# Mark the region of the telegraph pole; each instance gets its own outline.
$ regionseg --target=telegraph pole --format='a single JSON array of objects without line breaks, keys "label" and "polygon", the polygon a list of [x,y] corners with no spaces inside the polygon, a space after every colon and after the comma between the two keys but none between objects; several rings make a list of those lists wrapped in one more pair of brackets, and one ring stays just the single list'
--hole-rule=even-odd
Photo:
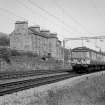
[{"label": "telegraph pole", "polygon": [[65,48],[65,40],[63,40],[63,67],[65,62],[64,59],[65,61],[65,50],[64,52]]},{"label": "telegraph pole", "polygon": [[84,40],[82,39],[81,38],[82,42],[82,48],[84,45]]}]

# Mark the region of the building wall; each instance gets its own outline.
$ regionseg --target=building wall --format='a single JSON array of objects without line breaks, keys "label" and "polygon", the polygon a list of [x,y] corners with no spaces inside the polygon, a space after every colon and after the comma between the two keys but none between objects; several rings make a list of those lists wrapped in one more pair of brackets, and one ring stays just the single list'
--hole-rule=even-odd
[{"label": "building wall", "polygon": [[64,56],[63,57],[64,51],[63,49],[64,49],[61,45],[61,41],[57,40],[57,59],[59,60],[63,60]]},{"label": "building wall", "polygon": [[31,34],[32,46],[34,48],[32,48],[34,52],[38,54],[39,55],[43,56],[48,54],[48,39],[42,36],[36,35],[38,34],[34,35],[36,34]]},{"label": "building wall", "polygon": [[22,50],[24,49],[26,51],[32,51],[32,44],[31,37],[27,35],[23,35],[19,33],[19,34],[14,32],[14,34],[13,32],[11,36],[10,34],[10,47],[11,49]]},{"label": "building wall", "polygon": [[63,52],[61,51],[63,51],[61,46],[59,46],[58,49],[58,58],[59,60],[63,60]]},{"label": "building wall", "polygon": [[47,56],[48,54],[48,38],[43,37],[42,40],[42,50],[43,54]]},{"label": "building wall", "polygon": [[[29,33],[28,23],[26,22],[16,22],[15,25],[14,33],[13,31],[12,34],[10,36],[10,48],[13,49],[19,50],[30,51],[37,53],[38,55],[45,56],[45,55],[47,56],[49,52],[51,55],[51,56],[59,60],[63,59],[62,54],[63,54],[62,51],[61,45],[60,43],[57,47],[58,38],[57,40],[57,37],[53,37],[49,35],[51,34],[46,33],[46,37],[33,33]],[[44,34],[45,36],[45,33]]]},{"label": "building wall", "polygon": [[51,56],[57,58],[57,38],[50,38],[48,39],[49,41],[48,40],[49,46],[49,53],[51,53]]},{"label": "building wall", "polygon": [[10,48],[12,49],[21,50],[28,51],[32,51],[32,43],[30,35],[28,35],[28,23],[27,22],[21,23],[23,22],[18,23],[20,22],[16,23],[15,24],[15,28],[11,35],[10,36]]}]

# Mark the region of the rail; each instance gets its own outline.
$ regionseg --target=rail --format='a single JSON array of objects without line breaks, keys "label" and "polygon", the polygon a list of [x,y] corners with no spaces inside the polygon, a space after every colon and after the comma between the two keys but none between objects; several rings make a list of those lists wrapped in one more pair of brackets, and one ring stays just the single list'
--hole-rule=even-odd
[{"label": "rail", "polygon": [[43,85],[55,82],[69,78],[73,78],[72,77],[80,75],[81,74],[74,74],[76,73],[69,74],[71,73],[66,73],[62,74],[62,73],[58,75],[49,76],[39,77],[41,78],[30,79],[19,81],[10,82],[2,84],[0,84],[0,96],[7,94],[11,94],[11,93],[23,90],[35,87],[42,85]]}]

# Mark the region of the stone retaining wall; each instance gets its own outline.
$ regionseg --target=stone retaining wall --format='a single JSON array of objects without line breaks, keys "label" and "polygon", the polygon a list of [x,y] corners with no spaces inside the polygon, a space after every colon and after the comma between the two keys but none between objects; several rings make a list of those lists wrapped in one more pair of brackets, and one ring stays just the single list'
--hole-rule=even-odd
[{"label": "stone retaining wall", "polygon": [[[0,70],[3,71],[11,71],[26,70],[55,70],[64,68],[63,65],[63,63],[57,62],[55,62],[57,61],[51,58],[46,61],[45,61],[39,57],[34,57],[20,56],[12,56],[10,59],[11,62],[12,63],[8,64],[4,61],[2,60],[0,64]],[[68,67],[71,68],[71,66]]]}]

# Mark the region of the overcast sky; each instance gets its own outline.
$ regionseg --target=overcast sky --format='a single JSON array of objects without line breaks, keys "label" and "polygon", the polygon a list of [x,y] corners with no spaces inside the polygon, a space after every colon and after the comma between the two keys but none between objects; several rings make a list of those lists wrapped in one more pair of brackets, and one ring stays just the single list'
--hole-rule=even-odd
[{"label": "overcast sky", "polygon": [[[28,20],[29,26],[34,25],[40,25],[41,27],[41,29],[48,29],[52,32],[57,32],[60,39],[66,38],[77,37],[85,37],[90,36],[88,37],[95,36],[104,36],[105,34],[105,0],[0,0],[0,32],[9,33],[11,33],[13,30],[15,21],[20,20]],[[67,47],[70,47],[77,46],[77,42],[80,46],[82,42],[78,41],[71,41],[67,43]],[[84,44],[92,48],[96,48],[95,47],[94,41],[96,44],[96,41],[92,40],[90,40],[88,44],[85,40],[84,43]],[[105,42],[104,40],[103,42],[99,40],[97,42],[98,46],[105,50],[104,46]]]}]

